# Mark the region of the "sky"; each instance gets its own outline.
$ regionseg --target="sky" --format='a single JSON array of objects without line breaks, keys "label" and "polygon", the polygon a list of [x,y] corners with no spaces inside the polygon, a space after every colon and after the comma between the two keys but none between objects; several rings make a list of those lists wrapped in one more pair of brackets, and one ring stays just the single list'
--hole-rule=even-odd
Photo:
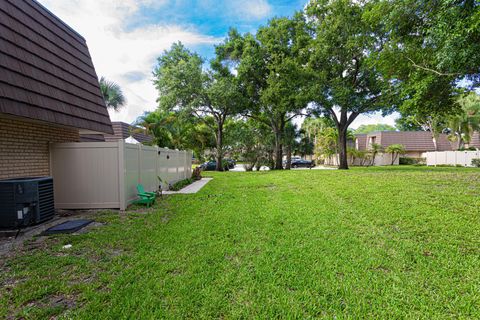
[{"label": "sky", "polygon": [[[145,112],[155,110],[158,94],[152,83],[152,72],[156,64],[156,59],[175,42],[180,41],[191,50],[195,51],[208,60],[213,57],[214,45],[223,41],[231,26],[242,32],[255,32],[259,26],[264,25],[274,16],[289,16],[304,7],[306,0],[146,0],[39,0],[39,2],[51,11],[86,39],[98,77],[102,76],[121,85],[127,100],[127,105],[120,112],[110,111],[111,121],[122,121],[130,123]],[[368,116],[359,116],[350,127],[355,128],[362,124],[386,123],[393,125],[395,116],[383,117],[379,114]]]}]

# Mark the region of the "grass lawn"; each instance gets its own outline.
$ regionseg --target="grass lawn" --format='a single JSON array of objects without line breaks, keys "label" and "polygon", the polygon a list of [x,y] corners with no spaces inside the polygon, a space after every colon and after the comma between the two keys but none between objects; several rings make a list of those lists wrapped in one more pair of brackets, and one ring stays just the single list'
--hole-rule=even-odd
[{"label": "grass lawn", "polygon": [[[286,172],[213,173],[214,179],[197,195],[171,195],[151,210],[132,210],[123,215],[108,211],[97,216],[106,224],[86,234],[54,236],[42,241],[35,239],[21,252],[0,262],[0,318],[47,318],[56,315],[60,318],[113,319],[206,318],[327,318],[480,318],[480,169],[397,167],[393,168],[357,168],[344,172],[329,170],[303,170]],[[71,249],[61,249],[64,244],[73,244]]]}]

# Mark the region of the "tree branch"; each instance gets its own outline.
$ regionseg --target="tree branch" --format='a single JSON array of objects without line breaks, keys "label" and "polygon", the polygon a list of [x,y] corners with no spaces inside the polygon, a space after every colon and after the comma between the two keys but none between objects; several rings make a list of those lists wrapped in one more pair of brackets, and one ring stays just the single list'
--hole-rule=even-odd
[{"label": "tree branch", "polygon": [[423,70],[426,71],[434,73],[440,76],[457,76],[462,75],[459,73],[442,73],[436,70],[432,69],[416,64],[413,60],[408,57],[406,57],[412,64],[415,67]]},{"label": "tree branch", "polygon": [[326,108],[326,110],[330,113],[332,118],[334,121],[337,127],[339,124],[339,122],[334,110],[332,109],[334,108]]},{"label": "tree branch", "polygon": [[347,123],[347,127],[358,117],[359,113],[357,112],[352,112],[348,118]]}]

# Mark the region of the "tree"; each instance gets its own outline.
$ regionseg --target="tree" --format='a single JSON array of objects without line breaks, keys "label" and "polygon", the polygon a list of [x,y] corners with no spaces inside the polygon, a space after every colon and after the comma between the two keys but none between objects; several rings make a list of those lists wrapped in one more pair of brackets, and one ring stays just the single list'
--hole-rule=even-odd
[{"label": "tree", "polygon": [[[419,119],[430,119],[435,122],[457,112],[459,108],[456,98],[459,94],[458,85],[461,79],[471,89],[480,84],[480,9],[479,2],[474,0],[461,0],[457,1],[445,0],[441,1],[433,0],[384,0],[376,2],[371,18],[380,20],[382,27],[387,35],[383,44],[383,49],[378,55],[379,61],[378,65],[385,77],[392,83],[396,93],[396,101],[402,114]],[[414,123],[406,121],[407,129],[413,123],[413,128],[417,129]]]},{"label": "tree", "polygon": [[368,149],[370,153],[372,158],[371,159],[371,164],[372,166],[375,165],[375,159],[376,157],[382,150],[383,149],[381,145],[376,143],[371,143],[373,144],[370,144]]},{"label": "tree", "polygon": [[[437,143],[439,135],[445,130],[446,126],[446,119],[447,115],[444,113],[435,113],[433,110],[431,114],[418,113],[411,115],[403,115],[397,123],[401,123],[402,126],[409,128],[432,132],[431,133],[434,146],[436,152],[438,149],[438,143]],[[405,130],[408,131],[413,131],[411,130]]]},{"label": "tree", "polygon": [[389,145],[385,150],[385,152],[389,153],[391,156],[391,164],[392,166],[395,162],[398,156],[405,153],[405,147],[401,144],[391,144],[393,145]]},{"label": "tree", "polygon": [[250,34],[240,35],[235,30],[231,30],[228,37],[223,45],[217,47],[217,54],[227,58],[236,63],[238,73],[249,100],[249,107],[244,114],[271,127],[275,137],[275,169],[283,169],[282,158],[285,127],[290,120],[302,113],[309,101],[304,89],[307,79],[303,64],[304,56],[303,52],[309,37],[306,31],[304,17],[298,13],[293,19],[281,18],[272,19],[266,27],[261,27],[255,35]]},{"label": "tree", "polygon": [[295,149],[297,144],[296,138],[297,139],[299,135],[299,133],[295,124],[293,124],[290,120],[285,127],[284,132],[283,138],[284,138],[283,144],[285,145],[286,149],[286,162],[285,169],[290,170],[291,168],[291,161],[292,153]]},{"label": "tree", "polygon": [[225,143],[230,149],[231,154],[235,156],[236,158],[245,162],[244,166],[247,171],[252,171],[255,167],[258,169],[263,165],[267,165],[271,166],[270,159],[273,152],[272,148],[273,142],[273,134],[268,126],[251,118],[245,119],[242,118],[238,119],[234,119],[227,122],[226,127]]},{"label": "tree", "polygon": [[[180,43],[174,43],[170,50],[164,52],[158,59],[158,64],[154,72],[155,79],[154,83],[159,93],[158,101],[161,109],[177,111],[198,118],[214,132],[216,141],[216,171],[222,171],[224,125],[227,118],[238,113],[243,106],[243,96],[238,84],[236,76],[230,72],[228,66],[224,66],[218,56],[212,61],[210,70],[204,70],[203,60],[198,54],[191,52]],[[213,119],[213,123],[209,120]]]},{"label": "tree", "polygon": [[296,145],[295,153],[300,155],[300,156],[304,157],[307,155],[312,155],[314,152],[314,143],[312,139],[307,134],[304,129],[300,129],[299,132],[300,139],[298,143]]},{"label": "tree", "polygon": [[462,96],[458,100],[462,110],[456,114],[449,117],[447,121],[450,132],[450,139],[458,142],[458,148],[461,149],[470,142],[473,132],[480,130],[480,96],[473,92]]},{"label": "tree", "polygon": [[[211,149],[215,148],[215,138],[210,129],[206,126],[204,122],[192,117],[186,116],[177,112],[160,110],[162,109],[158,109],[152,112],[146,112],[135,121],[135,125],[143,128],[149,134],[154,135],[154,143],[160,147],[165,147],[175,149],[189,149],[193,151],[196,158],[199,159],[203,158],[203,151],[207,149]],[[213,124],[213,119],[210,119],[210,123]],[[208,122],[208,119],[203,120]]]},{"label": "tree", "polygon": [[387,124],[370,124],[366,125],[361,125],[356,129],[354,131],[355,134],[367,134],[373,132],[390,131],[394,131],[397,129],[396,128]]},{"label": "tree", "polygon": [[117,83],[107,80],[102,76],[99,81],[101,93],[107,107],[116,111],[117,111],[126,104],[126,99],[121,88]]},{"label": "tree", "polygon": [[315,153],[318,159],[330,160],[330,159],[338,154],[338,133],[336,129],[331,127],[326,127],[319,131],[318,134],[315,145]]},{"label": "tree", "polygon": [[375,7],[375,2],[332,0],[334,1],[312,0],[305,8],[313,35],[308,52],[310,58],[307,65],[312,79],[309,91],[314,102],[319,111],[329,116],[334,121],[338,133],[339,169],[348,169],[347,154],[347,134],[349,126],[360,114],[378,111],[390,112],[394,106],[386,103],[391,84],[386,81],[377,67],[377,54],[382,51],[385,35],[377,19],[371,19],[371,12]]},{"label": "tree", "polygon": [[403,115],[401,116],[395,120],[395,127],[400,131],[424,131],[423,126],[416,122],[414,117],[410,116],[405,116]]},{"label": "tree", "polygon": [[[409,74],[415,79],[412,83],[419,79],[417,75],[440,77],[446,81],[467,79],[472,81],[472,86],[479,85],[480,76],[480,3],[475,0],[442,0],[385,0],[377,2],[374,17],[379,18],[389,35],[385,52],[390,57],[388,67],[393,72],[401,71],[405,76]],[[417,86],[420,95],[424,92],[429,91],[430,85],[435,85],[432,78],[420,83],[426,91]]]}]

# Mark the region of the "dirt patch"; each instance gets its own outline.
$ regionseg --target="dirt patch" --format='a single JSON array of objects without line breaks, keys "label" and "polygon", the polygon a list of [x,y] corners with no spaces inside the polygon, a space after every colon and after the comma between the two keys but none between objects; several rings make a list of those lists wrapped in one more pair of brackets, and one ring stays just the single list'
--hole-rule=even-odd
[{"label": "dirt patch", "polygon": [[[41,236],[42,233],[49,228],[69,220],[73,218],[78,219],[82,218],[94,220],[97,217],[101,218],[103,214],[100,214],[106,210],[73,210],[69,211],[63,210],[59,210],[53,219],[42,224],[31,226],[21,229],[17,236],[8,237],[4,238],[0,238],[0,257],[6,256],[15,250],[27,250],[27,251],[39,249],[43,249],[51,245],[50,241],[46,242],[46,239],[50,239],[50,237]],[[92,230],[106,223],[95,222],[74,234],[84,233]]]}]

